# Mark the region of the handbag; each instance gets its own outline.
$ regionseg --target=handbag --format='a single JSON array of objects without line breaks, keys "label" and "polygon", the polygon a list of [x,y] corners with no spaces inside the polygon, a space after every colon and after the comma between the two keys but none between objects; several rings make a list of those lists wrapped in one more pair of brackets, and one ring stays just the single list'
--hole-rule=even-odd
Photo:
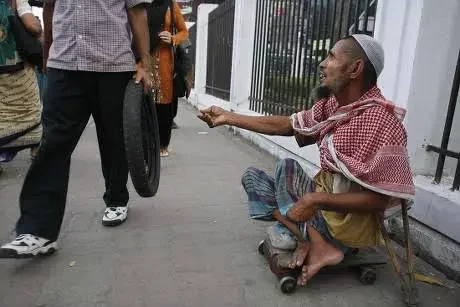
[{"label": "handbag", "polygon": [[[185,45],[181,44],[172,48],[173,52],[174,69],[173,82],[173,92],[174,98],[188,97],[190,91],[188,83],[186,79],[187,70],[186,67],[188,54],[188,50]],[[175,33],[174,28],[175,23],[174,20],[174,10],[173,1],[170,1],[171,27],[171,34]]]},{"label": "handbag", "polygon": [[44,5],[43,0],[30,0],[28,1],[30,6],[33,6],[42,8]]},{"label": "handbag", "polygon": [[38,65],[42,64],[43,58],[43,50],[42,45],[38,39],[26,29],[20,18],[16,14],[7,17],[10,24],[11,30],[14,36],[16,43],[16,47],[19,54],[28,62],[34,65]]}]

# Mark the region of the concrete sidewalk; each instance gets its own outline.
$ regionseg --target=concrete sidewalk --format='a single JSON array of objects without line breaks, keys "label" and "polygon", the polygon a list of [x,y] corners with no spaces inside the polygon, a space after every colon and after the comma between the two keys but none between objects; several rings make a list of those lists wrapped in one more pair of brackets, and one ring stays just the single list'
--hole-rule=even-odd
[{"label": "concrete sidewalk", "polygon": [[[404,306],[400,296],[399,283],[388,266],[380,271],[377,282],[371,286],[362,286],[351,271],[324,272],[315,277],[308,286],[289,296],[283,295],[277,288],[277,279],[271,274],[265,260],[257,253],[257,244],[263,237],[266,223],[248,220],[245,195],[240,183],[240,176],[249,165],[272,171],[276,161],[225,128],[211,130],[195,118],[197,111],[189,105],[181,105],[177,121],[181,128],[173,132],[170,157],[162,160],[162,172],[159,193],[152,199],[140,199],[131,187],[130,215],[126,223],[118,228],[104,228],[100,222],[104,207],[101,197],[104,186],[101,173],[94,124],[88,126],[73,158],[67,211],[59,243],[61,250],[52,257],[30,260],[0,260],[0,307],[44,306],[49,307],[141,307],[194,306],[198,307],[243,306],[393,306]],[[0,241],[7,241],[18,214],[17,201],[22,182],[28,166],[27,153],[22,153],[16,160],[5,166],[5,171],[0,177]],[[445,281],[451,288],[418,284],[423,306],[460,306],[460,291],[457,284]],[[417,270],[429,275],[443,276],[423,262],[417,260]]]}]

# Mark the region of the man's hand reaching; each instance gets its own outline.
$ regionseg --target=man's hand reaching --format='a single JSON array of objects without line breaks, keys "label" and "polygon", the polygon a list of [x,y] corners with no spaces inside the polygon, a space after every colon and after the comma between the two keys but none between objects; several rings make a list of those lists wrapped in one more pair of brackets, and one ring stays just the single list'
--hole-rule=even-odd
[{"label": "man's hand reaching", "polygon": [[205,109],[200,110],[201,114],[197,116],[199,118],[208,124],[209,127],[212,128],[223,125],[228,124],[226,115],[228,112],[221,108],[216,106],[212,106]]}]

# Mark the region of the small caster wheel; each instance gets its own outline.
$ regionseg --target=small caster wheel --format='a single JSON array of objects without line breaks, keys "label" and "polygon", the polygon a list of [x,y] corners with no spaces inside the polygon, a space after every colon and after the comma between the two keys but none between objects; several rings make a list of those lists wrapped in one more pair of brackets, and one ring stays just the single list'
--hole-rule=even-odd
[{"label": "small caster wheel", "polygon": [[297,283],[296,279],[290,276],[288,276],[283,278],[280,281],[280,286],[282,293],[286,294],[290,294],[296,291]]},{"label": "small caster wheel", "polygon": [[264,249],[265,241],[263,240],[259,243],[258,247],[258,251],[260,255],[264,255]]},{"label": "small caster wheel", "polygon": [[376,280],[377,276],[377,274],[374,268],[368,267],[362,267],[360,271],[360,279],[359,277],[360,282],[364,285],[369,285],[373,284]]}]

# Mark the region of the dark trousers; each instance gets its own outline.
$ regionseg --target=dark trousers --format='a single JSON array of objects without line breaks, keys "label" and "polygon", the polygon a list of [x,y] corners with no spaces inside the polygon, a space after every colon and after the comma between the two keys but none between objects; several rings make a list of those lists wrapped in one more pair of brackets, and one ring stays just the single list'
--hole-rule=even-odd
[{"label": "dark trousers", "polygon": [[[158,121],[159,125],[160,145],[163,149],[169,146],[171,137],[171,131],[172,123],[174,116],[174,106],[175,102],[174,101],[168,104],[161,104],[157,103],[156,106]],[[174,99],[177,100],[177,98]]]},{"label": "dark trousers", "polygon": [[173,121],[176,116],[177,116],[178,108],[178,98],[176,98],[178,97],[174,98],[172,102],[173,106],[172,115]]},{"label": "dark trousers", "polygon": [[18,234],[28,233],[52,240],[57,240],[64,214],[67,194],[71,156],[92,114],[96,125],[102,168],[106,190],[103,198],[107,206],[126,206],[129,198],[127,187],[128,169],[125,153],[123,137],[122,116],[124,93],[127,83],[132,76],[133,72],[108,73],[67,71],[49,68],[48,73],[48,85],[44,98],[42,118],[43,130],[43,137],[36,159],[28,171],[20,196],[20,203],[21,215],[17,223],[16,228]]}]

